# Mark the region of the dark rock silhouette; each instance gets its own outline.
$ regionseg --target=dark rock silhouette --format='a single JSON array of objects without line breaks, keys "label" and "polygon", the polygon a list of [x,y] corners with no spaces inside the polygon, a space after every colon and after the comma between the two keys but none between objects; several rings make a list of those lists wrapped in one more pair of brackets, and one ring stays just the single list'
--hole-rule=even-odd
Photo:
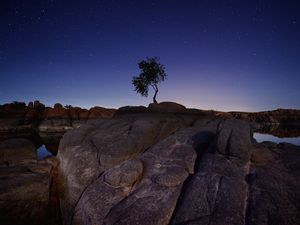
[{"label": "dark rock silhouette", "polygon": [[0,105],[0,140],[5,139],[11,137],[28,137],[32,135],[33,128],[37,126],[40,121],[42,117],[45,106],[37,101],[33,103],[31,102],[27,107],[25,103],[21,103],[15,104],[15,103]]},{"label": "dark rock silhouette", "polygon": [[176,113],[185,111],[186,109],[186,107],[177,103],[171,102],[162,102],[158,104],[157,103],[153,103],[149,104],[149,110],[155,112],[163,112],[168,113],[172,112]]}]

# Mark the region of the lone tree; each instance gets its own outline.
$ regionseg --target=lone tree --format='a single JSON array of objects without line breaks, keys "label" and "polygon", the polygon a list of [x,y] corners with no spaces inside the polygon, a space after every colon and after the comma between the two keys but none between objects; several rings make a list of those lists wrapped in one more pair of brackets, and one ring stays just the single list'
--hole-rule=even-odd
[{"label": "lone tree", "polygon": [[158,84],[166,79],[167,75],[165,72],[165,66],[159,63],[159,59],[155,57],[152,58],[147,58],[138,63],[139,69],[140,67],[141,72],[138,77],[134,76],[132,80],[132,84],[134,85],[135,89],[136,92],[141,94],[142,96],[147,97],[148,95],[148,89],[150,85],[153,89],[154,89],[155,93],[153,97],[153,103],[157,103],[156,98],[158,91]]}]

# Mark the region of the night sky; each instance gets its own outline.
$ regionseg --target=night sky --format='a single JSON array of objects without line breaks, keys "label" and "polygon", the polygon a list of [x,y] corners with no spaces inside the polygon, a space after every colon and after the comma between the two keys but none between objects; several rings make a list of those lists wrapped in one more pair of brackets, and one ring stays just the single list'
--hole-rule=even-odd
[{"label": "night sky", "polygon": [[0,0],[0,104],[17,100],[26,102],[38,99],[47,105],[52,105],[57,102],[88,108],[97,105],[116,108],[126,105],[148,105],[152,100],[152,91],[147,99],[135,93],[131,81],[132,77],[139,74],[137,63],[147,57],[158,57],[165,66],[169,78],[159,86],[158,101],[175,101],[190,107],[205,109],[257,111],[281,108],[300,108],[300,0],[180,0],[70,0]]}]

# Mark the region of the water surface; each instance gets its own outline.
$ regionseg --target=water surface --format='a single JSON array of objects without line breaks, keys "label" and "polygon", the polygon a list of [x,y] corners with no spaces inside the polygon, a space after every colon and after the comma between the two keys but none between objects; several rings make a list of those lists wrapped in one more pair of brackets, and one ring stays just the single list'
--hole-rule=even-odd
[{"label": "water surface", "polygon": [[256,131],[253,135],[257,142],[269,141],[277,143],[281,143],[284,142],[289,143],[300,146],[300,128],[299,124],[287,124],[289,125],[283,124],[279,124],[281,125],[277,125],[267,126],[262,128]]},{"label": "water surface", "polygon": [[254,133],[253,137],[257,140],[256,141],[260,143],[264,141],[269,141],[273,142],[278,143],[284,142],[289,143],[300,146],[300,137],[277,137],[271,134]]},{"label": "water surface", "polygon": [[48,156],[54,156],[52,155],[54,154],[49,151],[48,150],[45,145],[40,146],[37,150],[37,160],[41,160],[47,157]]}]

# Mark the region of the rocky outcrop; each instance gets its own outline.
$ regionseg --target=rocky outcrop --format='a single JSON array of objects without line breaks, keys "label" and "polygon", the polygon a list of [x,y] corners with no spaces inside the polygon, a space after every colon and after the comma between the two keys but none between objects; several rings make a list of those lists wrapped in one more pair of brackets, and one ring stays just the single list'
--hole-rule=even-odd
[{"label": "rocky outcrop", "polygon": [[31,137],[33,132],[33,128],[41,121],[44,109],[44,105],[36,101],[34,103],[30,103],[27,108],[26,103],[15,102],[10,104],[0,105],[0,140],[4,140],[9,138],[22,137]]},{"label": "rocky outcrop", "polygon": [[172,102],[162,102],[160,103],[150,103],[148,107],[150,111],[154,112],[171,113],[171,112],[175,113],[182,112],[186,110],[186,107],[180,104]]},{"label": "rocky outcrop", "polygon": [[217,125],[215,144],[206,149],[198,149],[201,158],[198,165],[195,169],[195,174],[187,184],[182,195],[172,222],[172,224],[245,224],[245,208],[248,188],[245,177],[248,173],[248,169],[251,153],[251,146],[249,125],[245,122],[230,120],[225,120]]},{"label": "rocky outcrop", "polygon": [[[167,187],[168,179],[172,180],[172,176],[177,176],[170,173],[170,177],[164,176],[160,173],[166,172],[162,162],[154,157],[156,153],[148,152],[145,159],[139,157],[144,151],[152,146],[156,142],[163,139],[180,127],[184,127],[184,121],[180,119],[170,118],[167,121],[165,117],[155,116],[157,117],[141,120],[137,120],[130,122],[124,119],[103,120],[87,124],[73,131],[66,133],[61,143],[58,155],[60,161],[59,170],[59,182],[61,185],[59,192],[62,195],[60,203],[63,217],[68,224],[74,221],[82,221],[87,218],[82,217],[91,210],[98,210],[103,221],[106,211],[112,210],[109,206],[113,206],[127,196],[142,174],[149,173],[143,185],[147,186],[152,184],[155,189],[158,183]],[[172,166],[170,158],[170,171],[174,167],[176,171],[182,171],[179,180],[174,185],[170,183],[169,186],[177,186],[183,183],[184,179],[188,174],[184,168],[193,168],[193,160],[187,162],[174,156],[174,160],[182,161],[181,164],[192,164],[188,166],[183,167],[176,163]],[[88,195],[84,195],[85,191],[93,193],[97,188],[109,191],[104,196],[98,199]],[[85,198],[90,199],[89,207],[77,213],[85,204]],[[92,202],[96,203],[100,201],[107,201],[108,206],[104,205],[98,204],[98,208]],[[157,161],[157,167],[162,163],[162,168],[151,168],[153,161]],[[172,145],[176,144],[174,137],[165,144]],[[194,151],[189,153],[193,155],[186,155],[186,160],[193,158]],[[153,151],[157,152],[168,147],[162,146]],[[96,222],[98,218],[88,218]],[[135,168],[140,171],[135,175]],[[118,177],[113,177],[113,174],[119,174]],[[173,196],[174,208],[176,202]],[[150,160],[148,167],[146,160]],[[176,192],[179,196],[180,188]],[[65,159],[68,159],[68,163],[65,163]],[[83,158],[81,153],[85,153]],[[116,199],[111,199],[114,195]],[[128,171],[133,168],[134,171]],[[151,195],[155,193],[147,193]]]},{"label": "rocky outcrop", "polygon": [[59,218],[59,204],[57,204],[56,191],[57,184],[51,178],[52,174],[56,174],[56,167],[53,167],[54,158],[42,160],[37,160],[36,147],[44,144],[53,155],[56,155],[59,142],[64,133],[72,129],[80,126],[90,120],[113,117],[115,110],[95,107],[90,110],[82,109],[78,107],[64,107],[60,104],[55,104],[53,108],[46,107],[38,101],[30,102],[27,107],[24,103],[15,102],[11,104],[0,105],[0,206],[0,222],[6,224],[45,224],[45,220],[50,224],[52,219]]},{"label": "rocky outcrop", "polygon": [[103,118],[109,118],[113,117],[115,110],[113,109],[108,109],[101,107],[94,107],[89,110],[85,109],[82,109],[78,107],[74,107],[64,108],[60,103],[56,103],[53,108],[47,107],[44,113],[44,120],[39,124],[38,129],[40,134],[45,137],[54,133],[61,136],[67,131],[71,129],[76,128],[80,126],[89,120]]},{"label": "rocky outcrop", "polygon": [[164,114],[175,114],[182,115],[186,114],[190,116],[192,115],[203,116],[203,115],[210,116],[216,116],[216,112],[211,110],[204,110],[188,108],[180,104],[173,102],[163,102],[159,103],[150,103],[148,107],[142,106],[127,106],[119,108],[115,113],[115,116],[123,115],[124,114],[127,116],[134,114],[154,114],[152,113],[159,114],[157,113]]},{"label": "rocky outcrop", "polygon": [[[281,225],[300,224],[300,166],[300,147],[287,144],[277,144],[268,142],[256,143],[251,136],[252,121],[256,118],[245,114],[238,116],[227,113],[189,109],[176,103],[168,102],[151,104],[147,107],[122,107],[116,111],[97,107],[87,110],[74,107],[64,107],[60,104],[55,104],[54,108],[44,107],[41,103],[35,102],[27,105],[19,104],[0,106],[1,131],[7,131],[14,127],[13,133],[18,135],[21,128],[25,131],[39,131],[41,136],[56,153],[55,145],[51,145],[63,136],[56,159],[52,157],[36,161],[35,146],[30,141],[20,138],[6,139],[0,143],[0,221],[6,224],[46,224],[61,224],[72,225],[79,224],[141,224],[145,225],[166,224],[228,225],[232,224],[251,225],[268,224]],[[278,117],[272,117],[275,121],[280,117],[278,113]]]},{"label": "rocky outcrop", "polygon": [[36,147],[29,140],[18,138],[20,139],[10,139],[0,143],[0,219],[1,223],[9,225],[26,224],[45,224],[45,222],[49,216],[48,212],[49,206],[49,193],[51,182],[50,175],[52,166],[55,162],[55,158],[50,158],[38,161],[36,159]]},{"label": "rocky outcrop", "polygon": [[101,107],[98,106],[91,108],[89,111],[88,119],[106,118],[110,118],[114,116],[115,110],[113,109],[108,109]]},{"label": "rocky outcrop", "polygon": [[65,134],[61,142],[58,157],[59,163],[57,181],[63,224],[219,224],[275,224],[300,224],[300,195],[297,188],[300,188],[300,150],[297,146],[278,144],[258,144],[251,138],[251,131],[248,121],[216,117],[203,113],[189,113],[182,107],[172,107],[172,113],[163,111],[160,106],[155,106],[155,112],[150,109],[129,107],[120,109],[114,119],[104,119],[90,122]]},{"label": "rocky outcrop", "polygon": [[300,126],[296,124],[270,124],[272,125],[258,126],[258,128],[254,130],[257,131],[255,132],[266,134],[270,134],[277,137],[281,138],[292,137],[300,137]]},{"label": "rocky outcrop", "polygon": [[240,119],[244,119],[261,124],[267,125],[274,124],[296,124],[300,125],[300,110],[286,109],[279,109],[271,111],[256,112],[252,113],[244,112],[232,112],[228,113],[230,114],[235,118]]},{"label": "rocky outcrop", "polygon": [[60,139],[65,132],[69,130],[80,126],[89,120],[103,118],[112,118],[116,110],[112,109],[108,109],[101,107],[94,107],[89,110],[69,106],[63,107],[60,103],[56,103],[53,108],[47,107],[38,101],[28,103],[27,107],[25,103],[17,102],[9,104],[0,105],[0,140],[4,140],[9,138],[24,137],[34,139],[38,132],[42,139]]}]

